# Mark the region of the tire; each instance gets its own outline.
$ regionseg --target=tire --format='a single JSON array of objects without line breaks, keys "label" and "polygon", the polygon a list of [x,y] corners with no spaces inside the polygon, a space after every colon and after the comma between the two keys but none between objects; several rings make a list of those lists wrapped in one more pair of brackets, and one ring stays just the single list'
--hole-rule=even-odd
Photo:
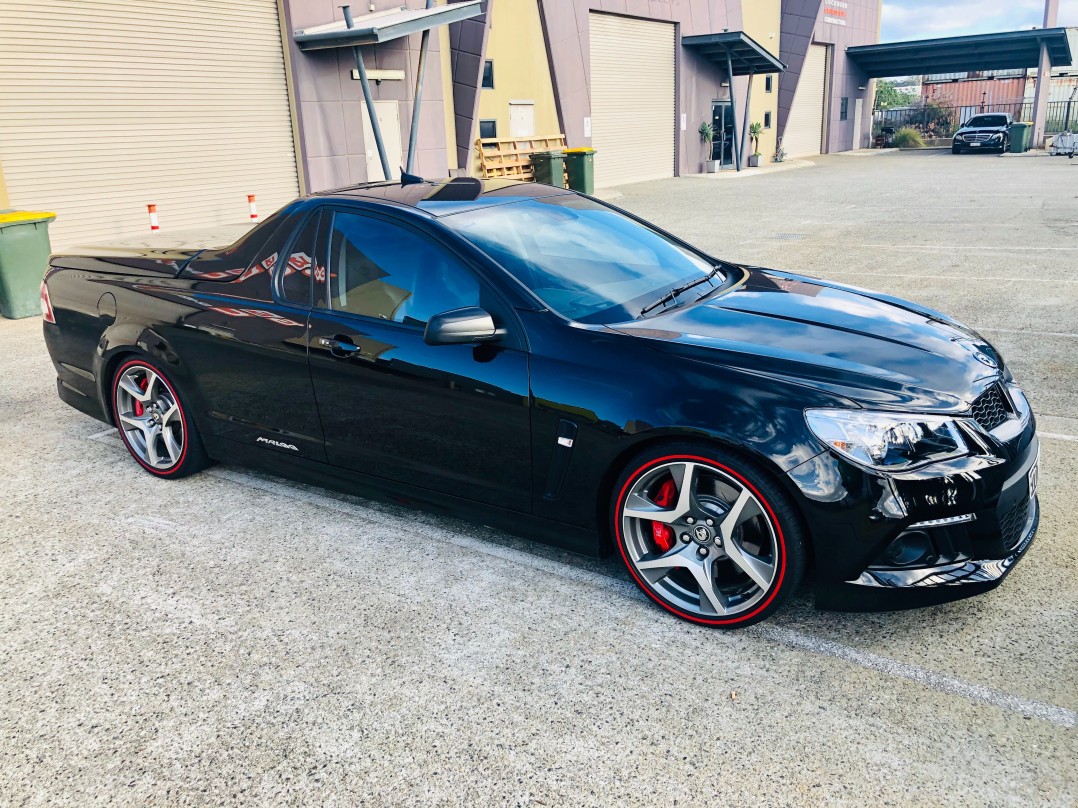
[{"label": "tire", "polygon": [[956,146],[952,146],[952,154],[956,155],[961,154],[962,151],[960,147]]},{"label": "tire", "polygon": [[[668,611],[685,620],[713,627],[730,629],[748,626],[766,619],[785,604],[800,584],[806,562],[805,539],[797,512],[784,491],[754,463],[707,444],[681,443],[656,447],[632,459],[614,486],[609,513],[610,533],[630,575],[647,596]],[[687,495],[683,482],[690,480]]]},{"label": "tire", "polygon": [[184,400],[175,385],[155,362],[145,357],[129,357],[120,364],[112,379],[111,398],[113,420],[128,451],[145,470],[154,476],[165,479],[178,479],[196,473],[210,464],[196,426],[186,411]]}]

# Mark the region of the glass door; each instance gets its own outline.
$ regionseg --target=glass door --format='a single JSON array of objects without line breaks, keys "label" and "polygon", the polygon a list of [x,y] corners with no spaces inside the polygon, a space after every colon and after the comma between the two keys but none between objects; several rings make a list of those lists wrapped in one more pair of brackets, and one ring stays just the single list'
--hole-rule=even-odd
[{"label": "glass door", "polygon": [[732,113],[731,103],[727,101],[715,101],[713,105],[713,119],[714,137],[712,145],[713,152],[712,159],[718,161],[720,169],[734,166],[733,142],[734,138],[734,117]]}]

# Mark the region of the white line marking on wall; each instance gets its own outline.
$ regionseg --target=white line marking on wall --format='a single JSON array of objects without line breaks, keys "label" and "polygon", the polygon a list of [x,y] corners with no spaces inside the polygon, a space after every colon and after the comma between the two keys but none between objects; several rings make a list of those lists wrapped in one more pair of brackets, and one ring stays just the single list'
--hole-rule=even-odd
[{"label": "white line marking on wall", "polygon": [[1078,442],[1078,436],[1047,432],[1038,432],[1037,434],[1039,438],[1046,438],[1055,440],[1059,440],[1071,442]]}]

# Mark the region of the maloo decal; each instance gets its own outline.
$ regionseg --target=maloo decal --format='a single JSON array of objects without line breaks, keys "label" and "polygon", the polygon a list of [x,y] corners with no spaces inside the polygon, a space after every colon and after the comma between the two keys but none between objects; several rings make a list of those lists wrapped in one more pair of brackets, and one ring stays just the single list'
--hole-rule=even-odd
[{"label": "maloo decal", "polygon": [[260,436],[255,442],[268,444],[276,447],[293,451],[299,451],[297,446]]}]

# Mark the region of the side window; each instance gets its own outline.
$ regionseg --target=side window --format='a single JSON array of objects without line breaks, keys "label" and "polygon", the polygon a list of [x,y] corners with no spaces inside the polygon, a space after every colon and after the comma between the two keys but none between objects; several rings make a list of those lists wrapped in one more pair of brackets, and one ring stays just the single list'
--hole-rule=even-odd
[{"label": "side window", "polygon": [[315,264],[318,257],[316,243],[319,230],[320,212],[316,211],[309,218],[290,247],[288,257],[279,263],[277,271],[277,289],[281,298],[290,303],[305,306],[311,306],[312,278],[322,280],[325,275],[324,267]]},{"label": "side window", "polygon": [[330,270],[325,284],[319,284],[318,305],[325,308],[393,322],[422,326],[435,314],[463,307],[480,305],[480,286],[476,277],[450,252],[411,229],[386,221],[357,214],[338,212],[333,215],[328,263]]}]

